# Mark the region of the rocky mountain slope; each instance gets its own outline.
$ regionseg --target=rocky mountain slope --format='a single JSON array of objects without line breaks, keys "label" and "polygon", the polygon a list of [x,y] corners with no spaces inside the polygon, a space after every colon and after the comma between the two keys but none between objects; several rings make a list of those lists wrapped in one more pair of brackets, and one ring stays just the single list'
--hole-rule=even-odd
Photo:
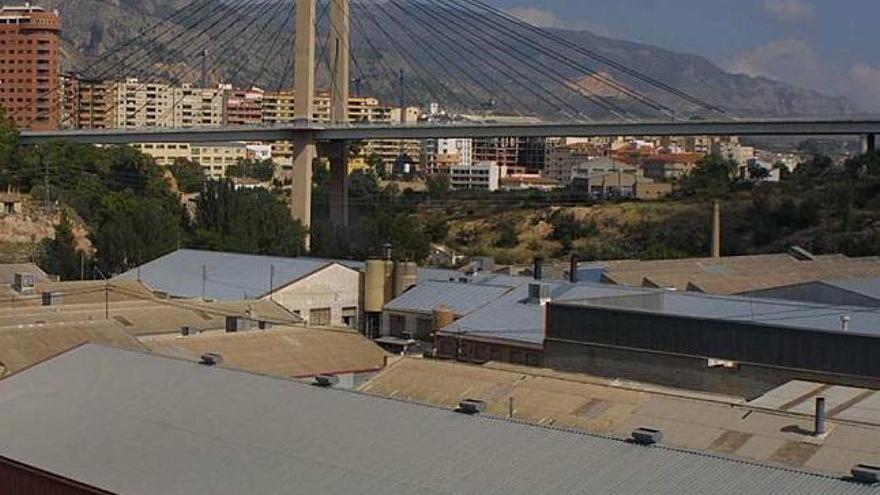
[{"label": "rocky mountain slope", "polygon": [[[674,52],[657,47],[603,37],[584,31],[552,30],[555,35],[636,68],[654,78],[722,106],[732,114],[741,117],[815,116],[843,115],[852,113],[852,107],[846,100],[766,79],[728,73],[702,57]],[[65,56],[68,67],[87,67],[90,60],[139,33],[148,26],[193,0],[44,0],[44,4],[60,11],[64,22]],[[393,41],[367,22],[363,29],[354,29],[355,56],[363,73],[374,75],[364,82],[364,91],[395,102],[399,93],[396,80],[380,75],[383,68],[406,68],[406,62],[395,52],[395,42],[411,44],[398,28],[387,31],[398,40]],[[250,60],[239,47],[225,54],[227,59],[212,63],[211,77],[216,81],[232,78],[231,66],[245,60],[245,69],[235,72],[237,84],[254,82],[270,89],[282,84],[287,71],[285,57],[269,60],[267,69],[261,69],[264,60]],[[438,51],[436,59],[421,57],[430,74],[442,77],[442,57],[461,57],[434,35],[420,30],[425,36],[424,41]],[[609,69],[608,75],[664,103],[676,106],[675,98]],[[433,96],[412,77],[407,92],[409,98],[421,102],[429,101]],[[540,101],[526,91],[513,85],[508,85],[511,92],[525,104],[540,107]],[[591,81],[582,81],[582,75],[562,69],[562,73],[571,79],[571,84],[591,86]],[[191,74],[198,74],[198,60],[182,60],[183,64],[193,68]],[[268,47],[274,38],[267,32],[259,42]],[[476,92],[476,86],[461,80],[465,88]],[[492,72],[487,67],[485,77],[492,78]],[[365,42],[364,36],[372,40],[374,47]],[[535,71],[523,65],[518,69]],[[606,94],[612,100],[620,95]],[[584,112],[596,110],[585,107]]]}]

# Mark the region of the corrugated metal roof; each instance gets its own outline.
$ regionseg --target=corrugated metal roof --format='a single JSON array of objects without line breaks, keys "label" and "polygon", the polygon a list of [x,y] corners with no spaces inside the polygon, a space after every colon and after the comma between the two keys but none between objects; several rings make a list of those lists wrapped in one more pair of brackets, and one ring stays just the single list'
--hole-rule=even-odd
[{"label": "corrugated metal roof", "polygon": [[332,264],[331,261],[319,259],[274,257],[182,249],[169,254],[119,276],[124,279],[138,279],[154,290],[185,298],[197,298],[203,296],[203,266],[205,271],[204,295],[207,299],[220,300],[258,299],[269,293],[272,285],[276,290]]},{"label": "corrugated metal roof", "polygon": [[880,300],[880,277],[874,277],[872,278],[865,278],[842,280],[824,281],[826,284],[859,294],[871,298]]},{"label": "corrugated metal roof", "polygon": [[677,292],[660,291],[659,292],[625,295],[618,297],[585,299],[573,303],[589,306],[704,319],[754,322],[759,324],[838,333],[843,332],[842,316],[849,317],[845,333],[873,336],[880,336],[880,310],[862,307],[833,306],[776,300]]},{"label": "corrugated metal roof", "polygon": [[[489,413],[504,416],[509,412],[509,399],[513,398],[516,418],[547,425],[565,426],[591,432],[627,437],[634,427],[648,425],[663,431],[665,445],[729,454],[764,462],[781,462],[793,467],[845,473],[855,464],[880,462],[880,392],[846,387],[831,387],[818,383],[793,382],[750,403],[736,398],[681,390],[622,380],[498,363],[477,366],[438,360],[406,358],[397,361],[359,387],[360,391],[451,408],[464,399],[475,397],[486,401]],[[815,396],[820,394],[828,399],[829,423],[828,433],[820,442],[811,434],[811,427]],[[804,445],[804,456],[785,457],[780,454],[789,450],[792,443]]]},{"label": "corrugated metal roof", "polygon": [[[521,285],[488,304],[443,329],[443,333],[465,334],[472,336],[508,340],[533,344],[544,344],[545,305],[528,301],[530,283],[538,283],[530,278],[516,277],[525,280],[525,284]],[[612,296],[640,293],[644,290],[617,287],[599,284],[573,284],[562,282],[550,282],[544,281],[540,283],[550,287],[552,301]]]},{"label": "corrugated metal roof", "polygon": [[724,495],[772,494],[873,495],[880,489],[796,470],[779,468],[664,447],[643,447],[608,438],[508,421],[486,416],[465,416],[448,410],[309,385],[150,355],[87,345],[0,383],[0,455],[115,493],[147,493],[151,495],[344,494],[376,495],[389,493],[534,495],[584,493],[628,495]]},{"label": "corrugated metal roof", "polygon": [[284,377],[303,377],[326,373],[346,373],[376,371],[383,367],[388,354],[377,345],[356,331],[325,328],[277,327],[270,330],[201,335],[188,337],[175,336],[150,340],[144,343],[148,348],[156,353],[198,361],[202,355],[209,352],[220,353],[223,357],[224,365],[242,370]]},{"label": "corrugated metal roof", "polygon": [[503,287],[469,283],[427,281],[420,283],[389,303],[384,307],[384,311],[397,311],[429,313],[440,306],[446,306],[459,316],[465,315],[500,297],[511,289]]}]

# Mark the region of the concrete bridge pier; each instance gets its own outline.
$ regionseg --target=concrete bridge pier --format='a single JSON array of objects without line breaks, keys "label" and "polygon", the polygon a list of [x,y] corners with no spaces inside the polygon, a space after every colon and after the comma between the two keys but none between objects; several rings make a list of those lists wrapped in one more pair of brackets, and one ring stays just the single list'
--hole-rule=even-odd
[{"label": "concrete bridge pier", "polygon": [[[295,102],[294,117],[296,121],[308,123],[313,121],[314,117],[316,16],[316,0],[295,0],[295,10],[294,81],[296,98]],[[294,218],[299,220],[307,229],[311,227],[312,169],[314,160],[317,156],[317,151],[313,136],[309,134],[297,134],[292,141],[293,151],[293,192],[291,200],[291,212]],[[306,235],[305,244],[306,251],[310,249],[310,237]]]},{"label": "concrete bridge pier", "polygon": [[[330,50],[330,72],[331,98],[330,121],[335,124],[348,124],[349,120],[348,108],[350,92],[350,9],[349,0],[330,0],[330,21],[328,49]],[[329,154],[331,181],[330,200],[330,220],[337,229],[349,227],[348,194],[349,190],[348,165],[349,145],[344,141],[332,141],[329,147]]]},{"label": "concrete bridge pier", "polygon": [[877,151],[876,142],[876,134],[863,134],[862,137],[862,153],[865,153]]},{"label": "concrete bridge pier", "polygon": [[330,219],[336,229],[347,228],[349,224],[349,188],[348,161],[349,149],[348,142],[339,140],[330,142],[326,148],[330,164],[330,189],[329,193],[330,211]]}]

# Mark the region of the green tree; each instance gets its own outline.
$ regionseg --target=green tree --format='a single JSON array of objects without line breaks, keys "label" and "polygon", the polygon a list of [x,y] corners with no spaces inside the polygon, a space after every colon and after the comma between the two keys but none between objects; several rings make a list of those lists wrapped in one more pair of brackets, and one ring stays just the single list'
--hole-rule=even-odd
[{"label": "green tree", "polygon": [[0,180],[9,183],[9,178],[5,176],[11,168],[13,159],[16,155],[18,140],[18,133],[14,124],[6,115],[4,108],[0,107]]},{"label": "green tree", "polygon": [[449,193],[451,190],[451,182],[449,176],[445,174],[438,174],[430,177],[426,180],[426,185],[429,197],[440,199],[448,197]]},{"label": "green tree", "polygon": [[494,245],[499,248],[513,248],[519,245],[519,234],[515,222],[507,221],[500,221],[496,226],[497,238]]},{"label": "green tree", "polygon": [[685,187],[693,191],[725,192],[730,190],[734,182],[733,178],[738,166],[736,162],[731,160],[726,159],[717,154],[713,154],[705,157],[699,161],[694,169],[685,179]]},{"label": "green tree", "polygon": [[264,182],[272,180],[275,175],[275,163],[271,160],[261,160],[245,159],[239,161],[235,164],[227,168],[226,176],[232,178],[248,178]]},{"label": "green tree", "polygon": [[202,188],[206,180],[204,170],[200,164],[186,159],[176,159],[173,164],[168,167],[170,172],[174,175],[181,192],[189,194],[199,192]]},{"label": "green tree", "polygon": [[176,210],[170,210],[159,199],[139,197],[125,192],[113,192],[102,200],[96,228],[90,238],[97,250],[97,266],[107,275],[121,273],[173,251],[181,240],[182,232]]},{"label": "green tree", "polygon": [[55,228],[55,238],[43,240],[39,263],[40,267],[48,273],[59,276],[63,280],[78,280],[83,273],[82,268],[84,264],[91,265],[91,259],[85,264],[83,259],[84,255],[78,250],[73,232],[73,225],[66,213],[64,213]]},{"label": "green tree", "polygon": [[366,163],[370,170],[371,170],[375,173],[377,177],[383,180],[388,178],[387,170],[384,162],[380,156],[372,152],[366,159]]},{"label": "green tree", "polygon": [[551,238],[562,243],[563,249],[566,252],[571,250],[572,245],[575,240],[595,235],[598,233],[598,228],[594,222],[586,222],[579,220],[573,213],[560,210],[553,213],[550,217],[550,223],[554,228]]},{"label": "green tree", "polygon": [[441,215],[431,217],[426,221],[424,229],[426,234],[432,243],[444,243],[449,235],[450,228],[447,219]]},{"label": "green tree", "polygon": [[255,254],[287,256],[296,256],[303,252],[306,231],[300,222],[293,220],[286,204],[265,189],[237,189],[230,180],[208,181],[205,185],[198,199],[195,226],[196,237],[195,242],[198,247],[210,249]]}]

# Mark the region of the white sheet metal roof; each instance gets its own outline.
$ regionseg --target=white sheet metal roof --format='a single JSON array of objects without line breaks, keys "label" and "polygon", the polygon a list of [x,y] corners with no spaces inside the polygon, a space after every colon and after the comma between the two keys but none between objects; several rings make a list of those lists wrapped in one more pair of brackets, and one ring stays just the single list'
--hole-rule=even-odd
[{"label": "white sheet metal roof", "polygon": [[467,416],[443,409],[347,392],[130,351],[87,345],[0,382],[0,456],[115,493],[165,495],[398,494],[500,494],[733,495],[766,494],[877,495],[880,487],[844,482],[837,478],[661,446],[643,447],[615,439],[532,425],[485,416]]}]

